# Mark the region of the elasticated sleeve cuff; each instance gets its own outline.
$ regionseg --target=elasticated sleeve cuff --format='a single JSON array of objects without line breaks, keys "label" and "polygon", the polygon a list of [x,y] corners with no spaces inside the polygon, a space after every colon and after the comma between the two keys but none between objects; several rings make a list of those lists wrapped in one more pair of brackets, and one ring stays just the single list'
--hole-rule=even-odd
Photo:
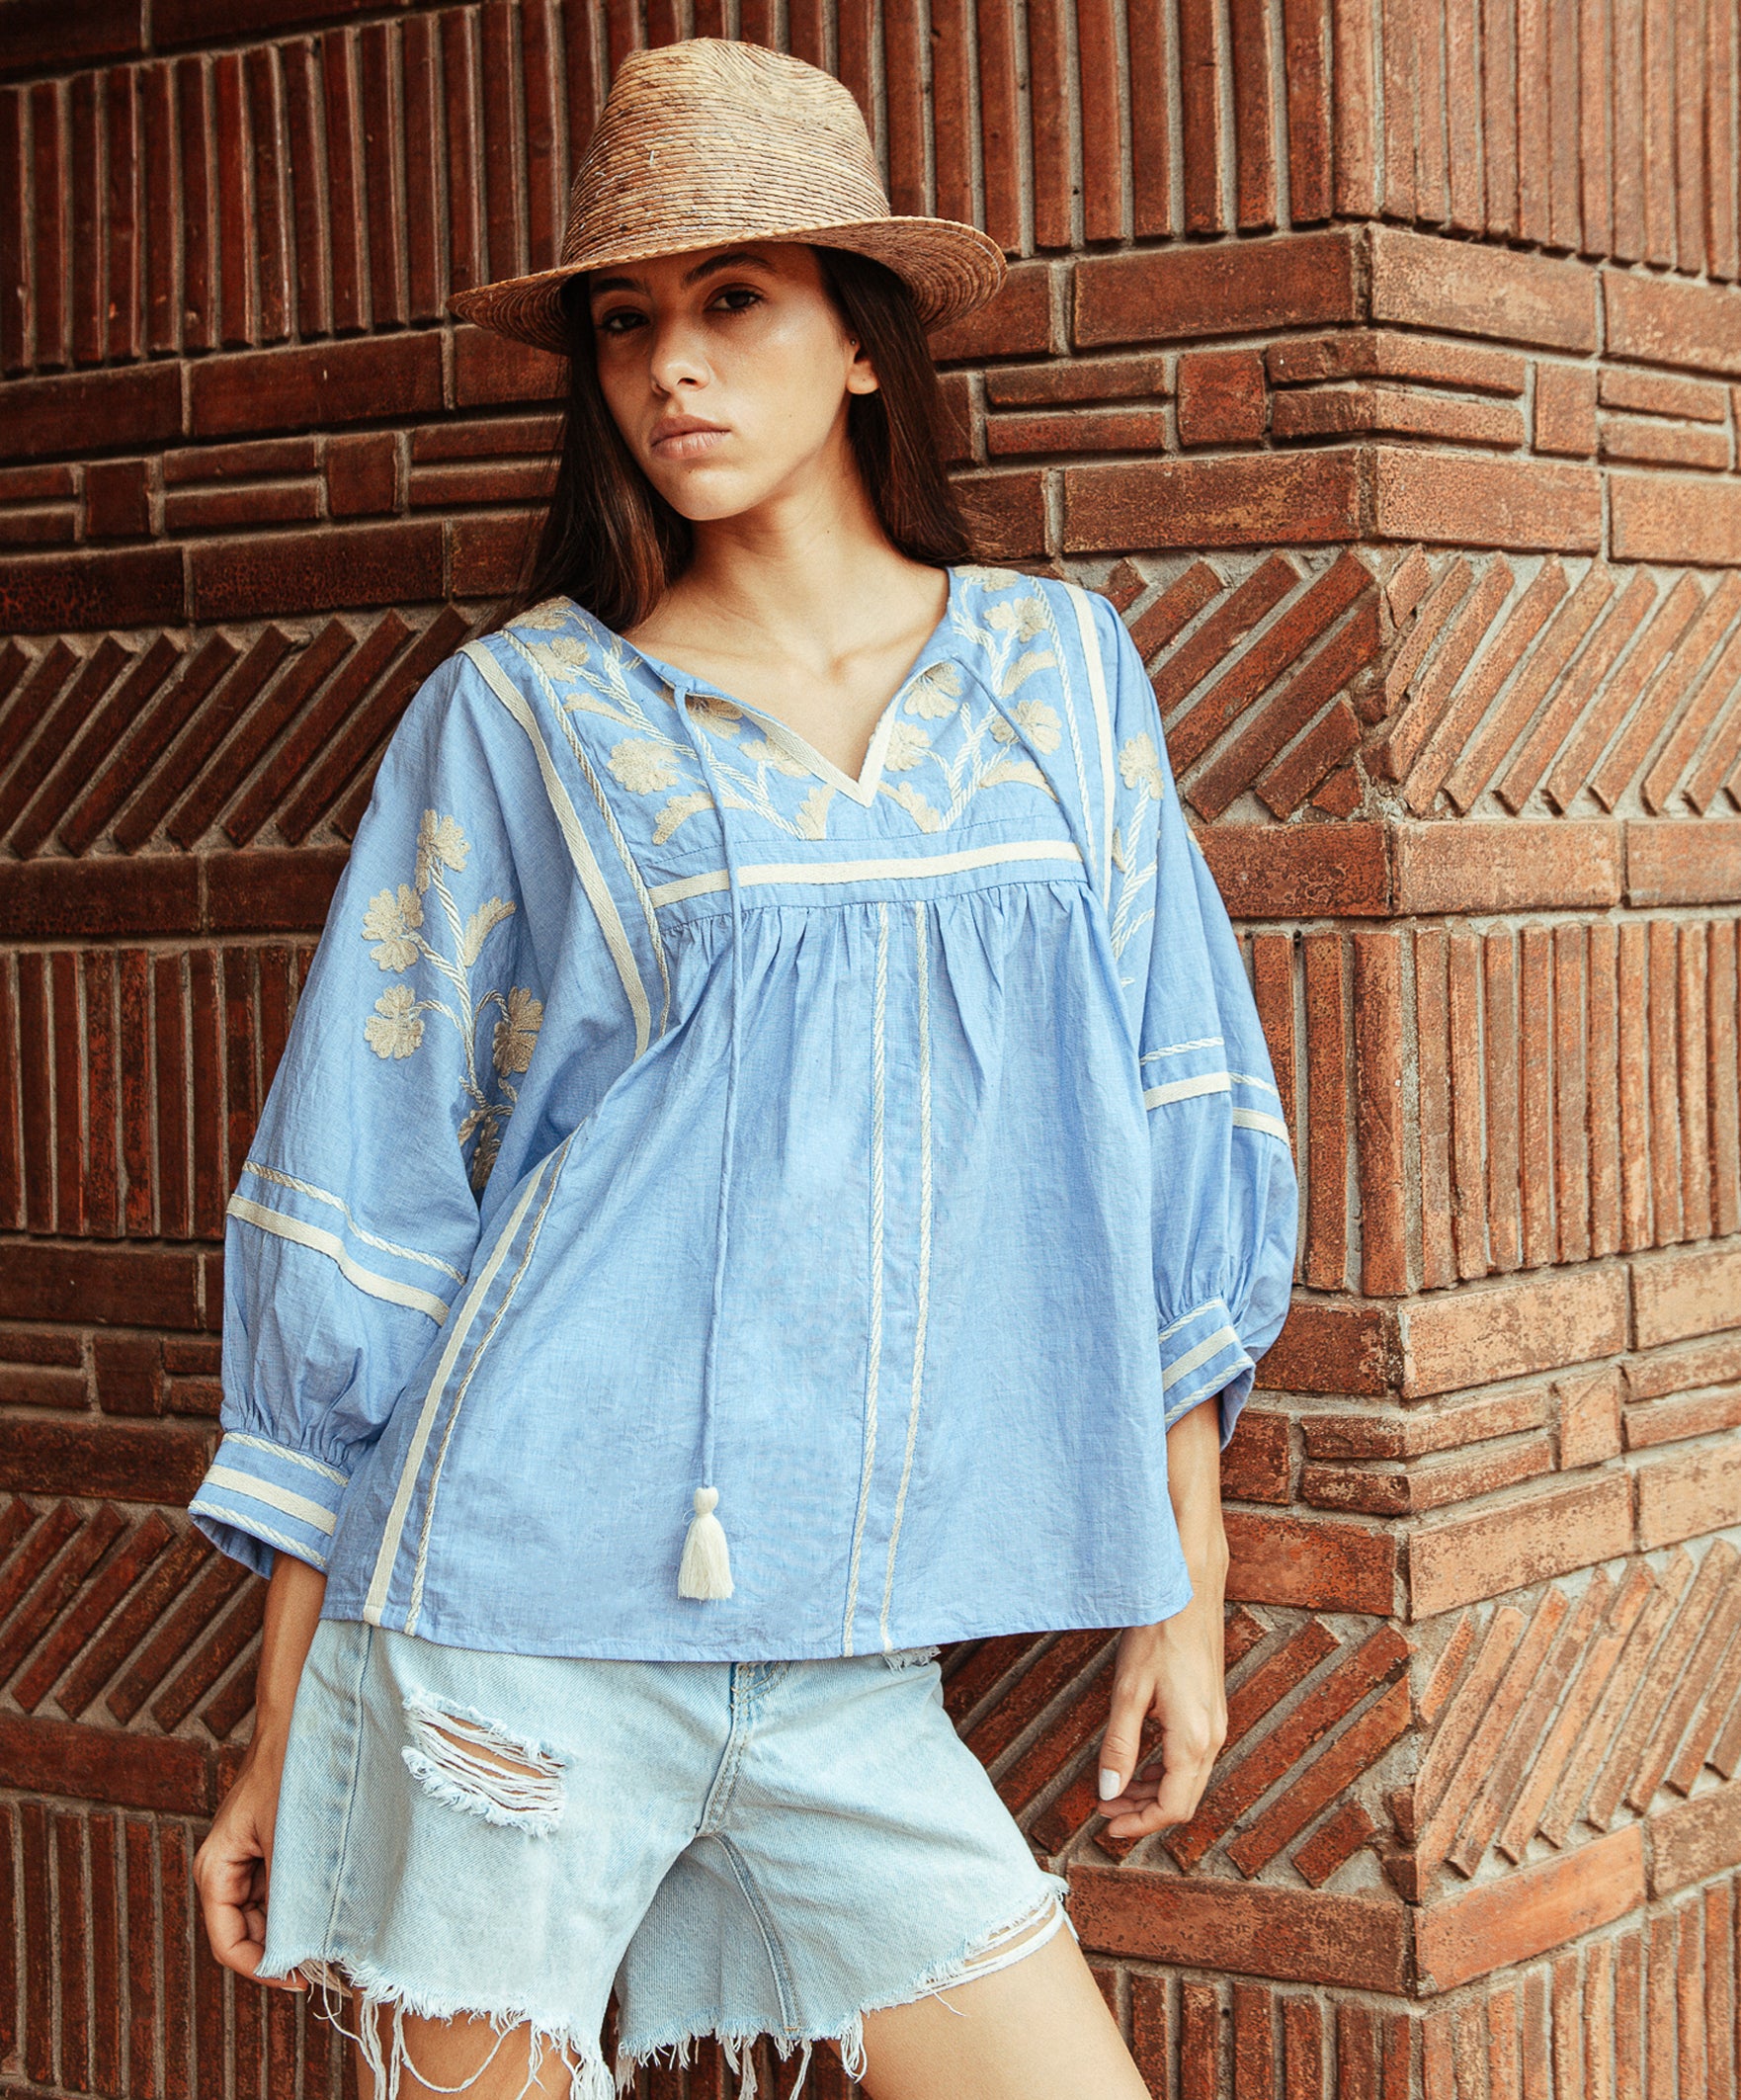
[{"label": "elasticated sleeve cuff", "polygon": [[188,1509],[197,1526],[219,1550],[263,1575],[269,1575],[280,1548],[323,1570],[350,1475],[314,1456],[256,1435],[232,1430],[225,1434]]},{"label": "elasticated sleeve cuff", "polygon": [[[1228,1386],[1253,1367],[1253,1361],[1244,1348],[1225,1302],[1216,1297],[1162,1328],[1158,1337],[1163,1369],[1164,1422],[1168,1430],[1193,1407]],[[1223,1441],[1232,1424],[1223,1419]]]}]

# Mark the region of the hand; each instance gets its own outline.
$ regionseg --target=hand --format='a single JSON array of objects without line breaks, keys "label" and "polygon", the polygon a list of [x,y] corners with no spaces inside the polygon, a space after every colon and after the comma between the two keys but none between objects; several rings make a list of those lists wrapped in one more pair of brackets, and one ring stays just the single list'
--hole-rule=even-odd
[{"label": "hand", "polygon": [[256,1723],[239,1771],[194,1860],[193,1869],[210,1949],[220,1965],[274,1987],[302,1993],[308,1986],[294,1971],[286,1978],[257,1976],[266,1932],[266,1904],[281,1782],[294,1696],[323,1603],[326,1578],[322,1571],[287,1553],[278,1553],[270,1579],[256,1685]]},{"label": "hand", "polygon": [[214,1958],[223,1966],[274,1988],[305,1993],[307,1985],[294,1971],[286,1978],[257,1975],[264,1948],[268,1884],[285,1745],[282,1733],[256,1730],[240,1769],[192,1864],[207,1937]]},{"label": "hand", "polygon": [[[1228,1555],[1219,1503],[1219,1406],[1215,1398],[1201,1404],[1175,1424],[1168,1438],[1169,1485],[1193,1588],[1192,1601],[1179,1613],[1153,1625],[1129,1629],[1119,1638],[1109,1722],[1101,1757],[1102,1809],[1112,1836],[1134,1839],[1192,1819],[1227,1730],[1224,1679],[1223,1605]],[[1150,1716],[1159,1723],[1158,1772],[1142,1771],[1141,1730]]]}]

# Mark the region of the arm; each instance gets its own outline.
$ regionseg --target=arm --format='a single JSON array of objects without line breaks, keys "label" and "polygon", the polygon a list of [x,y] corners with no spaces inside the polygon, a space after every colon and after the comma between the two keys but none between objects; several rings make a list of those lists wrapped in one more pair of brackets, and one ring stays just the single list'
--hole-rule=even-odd
[{"label": "arm", "polygon": [[[1134,646],[1111,607],[1098,606],[1105,659],[1116,664],[1118,765],[1111,925],[1148,1117],[1155,1289],[1170,1503],[1194,1596],[1184,1610],[1161,1623],[1127,1630],[1120,1642],[1100,1781],[1113,1834],[1132,1838],[1191,1818],[1226,1732],[1222,1606],[1228,1558],[1220,1508],[1220,1456],[1252,1386],[1256,1362],[1275,1339],[1287,1309],[1297,1232],[1298,1197],[1286,1124],[1236,934],[1178,801],[1153,690]],[[1143,1720],[1151,1714],[1161,1726],[1161,1775],[1137,1778]]]},{"label": "arm", "polygon": [[[320,1612],[327,1579],[318,1568],[286,1553],[279,1553],[271,1575],[256,1683],[255,1726],[240,1769],[192,1864],[209,1944],[216,1961],[240,1974],[254,1977],[263,1952],[267,1898],[279,1793],[290,1716],[300,1675]],[[307,1987],[294,1974],[290,1979],[258,1978],[276,1988],[301,1991]]]},{"label": "arm", "polygon": [[[1157,1624],[1127,1630],[1119,1639],[1109,1724],[1102,1744],[1100,1789],[1112,1835],[1128,1839],[1191,1820],[1225,1737],[1223,1601],[1228,1555],[1220,1505],[1219,1396],[1199,1403],[1176,1422],[1167,1436],[1170,1496],[1194,1591],[1185,1610]],[[1160,1773],[1138,1774],[1142,1726],[1151,1714],[1160,1725]]]}]

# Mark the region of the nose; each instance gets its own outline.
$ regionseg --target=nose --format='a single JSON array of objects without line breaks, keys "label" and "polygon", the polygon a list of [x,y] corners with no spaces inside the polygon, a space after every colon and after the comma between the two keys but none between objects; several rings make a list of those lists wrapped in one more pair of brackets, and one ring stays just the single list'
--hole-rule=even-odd
[{"label": "nose", "polygon": [[684,385],[693,387],[705,383],[708,374],[699,331],[688,314],[677,311],[654,317],[649,352],[649,375],[656,389],[671,394]]}]

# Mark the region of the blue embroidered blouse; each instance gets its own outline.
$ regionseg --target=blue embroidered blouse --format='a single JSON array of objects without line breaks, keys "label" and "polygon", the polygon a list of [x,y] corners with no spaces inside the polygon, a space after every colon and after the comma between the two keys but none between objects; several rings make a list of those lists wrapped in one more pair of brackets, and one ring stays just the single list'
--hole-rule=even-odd
[{"label": "blue embroidered blouse", "polygon": [[[1075,585],[962,566],[937,630],[880,717],[856,780],[768,714],[640,653],[566,598],[552,598],[446,660],[418,690],[382,760],[225,1223],[221,1442],[190,1510],[217,1547],[264,1574],[280,1548],[327,1570],[323,1612],[486,1650],[643,1658],[805,1658],[1014,1631],[1145,1624],[1181,1609],[1191,1591],[1166,1488],[1166,1427],[1217,1392],[1224,1441],[1286,1311],[1298,1215],[1289,1139],[1235,936],[1173,792],[1152,686],[1113,606]],[[728,1599],[680,1597],[676,1573],[697,1486],[716,1488],[736,1586]]]}]

